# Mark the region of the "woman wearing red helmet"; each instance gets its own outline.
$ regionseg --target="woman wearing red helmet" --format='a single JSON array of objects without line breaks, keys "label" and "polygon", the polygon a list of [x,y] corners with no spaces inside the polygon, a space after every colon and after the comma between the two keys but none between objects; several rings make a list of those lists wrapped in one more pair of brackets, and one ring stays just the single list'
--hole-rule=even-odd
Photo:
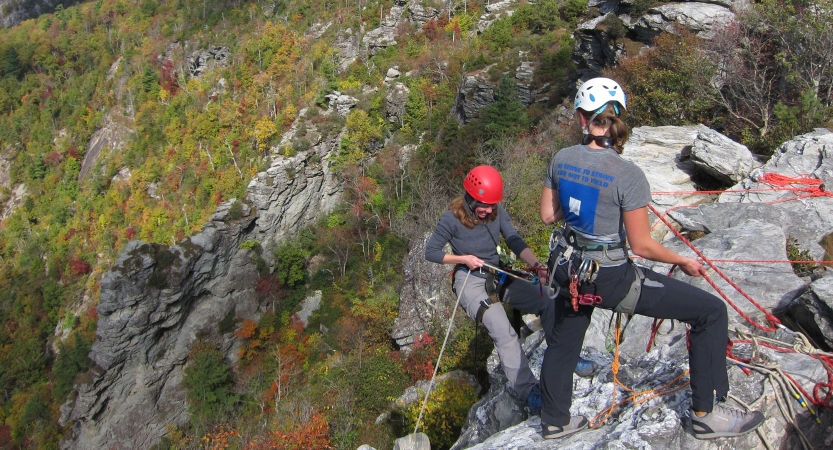
[{"label": "woman wearing red helmet", "polygon": [[[463,183],[465,194],[452,201],[447,211],[443,214],[426,246],[425,259],[436,263],[456,265],[453,277],[453,288],[456,294],[464,285],[463,293],[459,293],[461,306],[471,318],[483,322],[494,342],[506,375],[519,399],[525,399],[531,413],[539,413],[541,398],[537,380],[530,370],[526,356],[503,308],[499,305],[491,307],[490,293],[495,287],[494,275],[484,264],[499,268],[500,261],[497,248],[502,236],[512,252],[538,272],[541,279],[546,279],[547,271],[515,229],[506,210],[500,205],[503,195],[503,181],[497,170],[490,166],[482,165],[471,169]],[[554,322],[553,301],[546,292],[542,293],[539,285],[523,281],[512,282],[512,278],[508,278],[494,289],[500,300],[517,310],[540,315],[544,330],[551,330]],[[596,369],[595,364],[586,360],[578,369],[588,375]],[[445,253],[445,244],[450,244],[453,253]]]}]

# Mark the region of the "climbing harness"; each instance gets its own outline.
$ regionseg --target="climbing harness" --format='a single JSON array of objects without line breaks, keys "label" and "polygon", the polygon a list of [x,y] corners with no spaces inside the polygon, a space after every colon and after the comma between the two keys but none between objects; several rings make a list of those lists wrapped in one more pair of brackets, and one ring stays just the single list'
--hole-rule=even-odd
[{"label": "climbing harness", "polygon": [[[462,270],[468,273],[480,273],[486,275],[486,281],[485,286],[488,297],[480,301],[478,309],[475,315],[475,319],[477,323],[482,323],[482,317],[492,304],[502,302],[507,289],[515,279],[525,281],[534,284],[540,284],[541,282],[538,276],[529,272],[515,269],[503,268],[496,267],[484,262],[481,267],[477,269],[471,270],[463,264],[456,265],[452,272],[452,280],[457,270]],[[499,301],[493,301],[491,297],[496,294]]]},{"label": "climbing harness", "polygon": [[[559,295],[563,286],[554,278],[558,268],[566,264],[568,277],[567,286],[573,311],[578,311],[580,305],[598,306],[602,304],[602,297],[591,293],[579,294],[579,288],[584,284],[594,284],[599,273],[600,267],[599,259],[590,256],[588,252],[602,252],[603,258],[614,260],[607,252],[621,249],[626,260],[627,253],[623,242],[613,244],[605,243],[592,243],[588,245],[581,245],[576,233],[566,223],[563,228],[556,228],[551,234],[549,242],[550,255],[548,261],[548,265],[550,276],[548,282],[555,291],[553,298]],[[642,286],[645,278],[643,270],[634,264],[634,279],[627,294],[613,311],[632,314],[640,297]]]}]

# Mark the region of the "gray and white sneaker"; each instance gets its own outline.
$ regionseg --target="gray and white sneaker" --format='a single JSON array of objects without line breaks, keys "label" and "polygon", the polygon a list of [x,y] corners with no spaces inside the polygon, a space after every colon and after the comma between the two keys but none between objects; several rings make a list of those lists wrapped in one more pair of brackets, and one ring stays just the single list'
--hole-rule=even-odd
[{"label": "gray and white sneaker", "polygon": [[695,437],[698,439],[709,439],[740,436],[755,430],[766,420],[762,412],[756,411],[744,412],[727,406],[723,403],[716,403],[712,412],[706,414],[700,417],[696,415],[694,409],[690,410],[690,416]]},{"label": "gray and white sneaker", "polygon": [[542,427],[542,434],[545,439],[553,439],[567,436],[582,430],[587,427],[589,422],[585,416],[572,416],[569,423],[563,426],[549,425],[543,422],[541,423]]}]

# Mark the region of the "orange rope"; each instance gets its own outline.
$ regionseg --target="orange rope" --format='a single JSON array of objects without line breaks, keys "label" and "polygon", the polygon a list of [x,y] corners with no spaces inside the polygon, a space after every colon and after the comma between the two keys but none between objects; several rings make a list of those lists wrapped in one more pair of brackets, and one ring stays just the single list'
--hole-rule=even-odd
[{"label": "orange rope", "polygon": [[[654,398],[661,396],[670,394],[681,390],[690,384],[690,380],[680,385],[672,388],[679,380],[689,373],[688,369],[684,371],[670,382],[659,388],[655,389],[650,389],[637,392],[626,386],[618,379],[620,351],[621,323],[621,313],[616,313],[615,338],[615,344],[614,359],[611,366],[614,386],[613,387],[611,406],[607,408],[594,417],[590,422],[589,427],[593,429],[601,427],[618,407],[630,401],[637,405],[645,403]],[[627,392],[633,393],[631,395],[617,403],[616,399],[618,386]]]}]

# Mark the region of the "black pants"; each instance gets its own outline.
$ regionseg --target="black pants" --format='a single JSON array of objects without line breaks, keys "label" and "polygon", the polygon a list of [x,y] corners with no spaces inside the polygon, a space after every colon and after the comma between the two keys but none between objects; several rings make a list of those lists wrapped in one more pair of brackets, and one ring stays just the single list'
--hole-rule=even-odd
[{"label": "black pants", "polygon": [[[687,283],[644,269],[646,277],[635,313],[649,317],[679,320],[691,325],[689,359],[692,396],[691,407],[698,411],[712,412],[715,395],[719,398],[726,396],[729,388],[726,364],[726,348],[728,340],[728,318],[725,304],[717,297]],[[542,422],[551,425],[563,426],[569,423],[573,381],[573,371],[578,361],[584,338],[594,310],[594,306],[580,306],[578,312],[574,311],[568,297],[559,296],[556,300],[555,314],[556,318],[552,334],[552,341],[546,350],[541,370],[541,384],[543,397]],[[595,293],[603,298],[602,308],[609,309],[616,307],[631,286],[634,268],[632,264],[626,263],[617,267],[602,268],[594,286],[590,284],[582,285],[581,293]]]}]

